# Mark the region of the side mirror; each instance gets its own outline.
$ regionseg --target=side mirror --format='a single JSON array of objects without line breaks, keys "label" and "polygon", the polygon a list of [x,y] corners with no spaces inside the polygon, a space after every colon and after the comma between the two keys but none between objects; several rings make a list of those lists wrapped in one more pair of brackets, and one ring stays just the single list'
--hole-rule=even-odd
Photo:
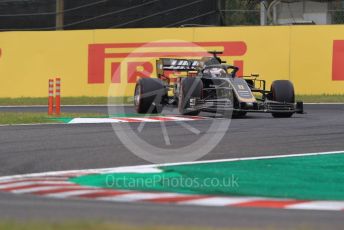
[{"label": "side mirror", "polygon": [[254,80],[250,79],[247,79],[245,80],[249,87],[251,88],[255,88],[255,85]]}]

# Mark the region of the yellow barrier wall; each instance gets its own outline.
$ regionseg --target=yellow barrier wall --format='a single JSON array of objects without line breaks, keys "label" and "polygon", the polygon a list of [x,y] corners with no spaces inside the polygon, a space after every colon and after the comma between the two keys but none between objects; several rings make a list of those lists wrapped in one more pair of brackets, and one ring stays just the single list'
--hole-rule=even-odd
[{"label": "yellow barrier wall", "polygon": [[[290,78],[295,85],[299,93],[306,94],[318,94],[322,93],[331,94],[344,94],[344,26],[297,26],[291,28],[290,41],[290,49],[291,53],[290,58]],[[334,47],[335,40],[338,43],[337,47]],[[336,77],[334,71],[338,72]]]},{"label": "yellow barrier wall", "polygon": [[208,28],[148,29],[128,29],[72,31],[30,32],[0,32],[0,97],[42,97],[47,96],[48,88],[48,78],[62,77],[62,96],[115,96],[132,95],[135,80],[137,76],[156,76],[155,60],[160,56],[169,56],[197,58],[203,55],[206,50],[224,50],[223,58],[229,62],[241,66],[243,74],[259,73],[262,79],[266,79],[269,83],[274,80],[281,79],[289,79],[293,81],[298,94],[344,94],[344,26],[285,26],[281,27],[230,27]]}]

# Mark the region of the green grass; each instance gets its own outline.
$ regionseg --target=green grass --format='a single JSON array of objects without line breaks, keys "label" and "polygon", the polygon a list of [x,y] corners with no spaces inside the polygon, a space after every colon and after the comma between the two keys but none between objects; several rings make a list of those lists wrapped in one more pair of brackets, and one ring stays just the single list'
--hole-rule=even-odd
[{"label": "green grass", "polygon": [[321,95],[298,95],[296,96],[296,100],[305,102],[306,103],[343,103],[344,101],[344,94],[340,95],[333,95],[323,94]]},{"label": "green grass", "polygon": [[[258,229],[270,230],[279,229],[272,226],[265,226],[261,228],[256,227],[254,228],[238,228],[234,227],[222,228],[192,227],[169,226],[149,225],[144,225],[140,224],[139,226],[135,225],[130,225],[120,224],[112,222],[80,221],[56,222],[44,222],[40,221],[32,222],[22,222],[4,221],[0,221],[0,230],[230,230],[228,229],[235,230],[260,230]],[[300,230],[304,230],[313,229],[311,226],[301,225],[293,229]]]},{"label": "green grass", "polygon": [[211,230],[204,228],[191,228],[165,227],[159,226],[155,227],[151,226],[144,227],[140,226],[132,226],[120,224],[99,222],[100,223],[92,222],[78,222],[56,223],[44,223],[38,222],[26,223],[2,222],[0,225],[0,230],[173,230],[197,230],[195,229],[204,230]]},{"label": "green grass", "polygon": [[[26,112],[0,112],[0,124],[24,124],[45,123],[61,123],[61,121],[50,119],[53,118],[57,118],[57,116],[48,116],[47,113],[41,113],[43,112],[38,113]],[[104,114],[92,113],[62,113],[59,117],[95,117],[104,116]]]},{"label": "green grass", "polygon": [[[310,156],[304,156],[254,160],[220,162],[164,166],[158,167],[162,172],[152,173],[116,173],[94,174],[83,175],[68,180],[82,186],[93,186],[101,188],[153,192],[161,192],[185,194],[202,194],[208,196],[239,196],[262,197],[304,200],[339,200],[344,201],[344,174],[340,169],[344,168],[344,151],[337,154]],[[212,181],[216,180],[216,183],[208,183],[210,179]],[[194,183],[183,183],[187,181],[194,181]]]},{"label": "green grass", "polygon": [[[80,97],[61,97],[61,104],[64,105],[100,105],[107,104],[108,102],[108,98],[106,97],[89,97],[84,96]],[[18,98],[0,98],[0,106],[22,105],[47,105],[48,99],[47,97],[40,97],[36,98],[26,97],[22,97]],[[112,105],[113,104],[131,104],[132,102],[132,97],[112,97],[110,101]]]}]

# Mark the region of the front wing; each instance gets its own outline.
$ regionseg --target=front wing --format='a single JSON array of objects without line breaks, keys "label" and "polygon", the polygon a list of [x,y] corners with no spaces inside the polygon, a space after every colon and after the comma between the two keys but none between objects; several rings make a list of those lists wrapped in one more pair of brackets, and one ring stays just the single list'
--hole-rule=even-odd
[{"label": "front wing", "polygon": [[237,105],[233,105],[231,100],[227,99],[221,99],[205,100],[194,98],[190,98],[190,105],[189,110],[191,111],[198,110],[208,112],[218,112],[220,113],[229,111],[248,112],[271,113],[297,113],[301,114],[304,113],[303,106],[303,102],[289,103],[280,102],[272,101],[267,100],[263,102],[260,101],[251,103],[247,102],[241,102]]}]

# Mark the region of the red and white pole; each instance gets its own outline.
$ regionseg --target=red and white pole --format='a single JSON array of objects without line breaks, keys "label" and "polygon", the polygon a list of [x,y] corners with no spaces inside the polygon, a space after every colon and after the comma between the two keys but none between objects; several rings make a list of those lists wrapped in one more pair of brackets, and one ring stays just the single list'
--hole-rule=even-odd
[{"label": "red and white pole", "polygon": [[55,87],[56,85],[55,92],[55,106],[56,104],[55,111],[56,115],[60,115],[61,113],[61,102],[60,98],[61,86],[61,80],[60,78],[56,78],[56,82]]},{"label": "red and white pole", "polygon": [[54,94],[53,96],[54,92],[54,81],[53,79],[49,79],[48,92],[48,115],[53,115],[53,108]]}]

